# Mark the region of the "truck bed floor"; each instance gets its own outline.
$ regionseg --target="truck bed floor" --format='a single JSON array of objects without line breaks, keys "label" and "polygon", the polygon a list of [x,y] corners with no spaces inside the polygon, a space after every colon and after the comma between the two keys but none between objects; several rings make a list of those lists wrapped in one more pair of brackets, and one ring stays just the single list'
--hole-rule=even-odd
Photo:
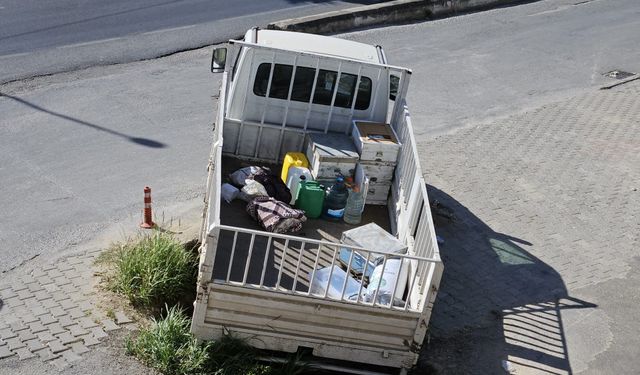
[{"label": "truck bed floor", "polygon": [[[260,284],[265,256],[268,260],[262,285],[275,287],[280,273],[280,280],[278,286],[289,289],[293,287],[293,278],[297,268],[300,279],[296,286],[297,291],[307,291],[309,274],[313,268],[323,267],[331,263],[335,249],[328,246],[319,246],[307,243],[302,251],[300,241],[290,241],[284,254],[284,241],[275,240],[267,247],[268,237],[256,235],[254,239],[254,245],[251,253],[245,282],[249,284]],[[229,274],[230,280],[239,282],[243,281],[251,239],[251,235],[246,233],[235,233],[223,230],[220,234],[217,248],[213,274],[213,279],[225,279]],[[340,221],[329,221],[318,217],[318,219],[307,219],[300,232],[289,234],[304,239],[321,240],[338,243],[344,231],[357,227]],[[263,231],[259,223],[253,220],[246,211],[247,202],[237,199],[230,204],[224,201],[221,202],[221,223],[228,226]],[[366,205],[361,225],[373,222],[388,230],[390,226],[387,206]],[[224,156],[222,170],[223,181],[228,181],[228,175],[238,169],[250,165],[269,166],[274,173],[280,175],[280,166],[261,163],[252,163]],[[230,274],[228,270],[233,251],[233,260]]]}]

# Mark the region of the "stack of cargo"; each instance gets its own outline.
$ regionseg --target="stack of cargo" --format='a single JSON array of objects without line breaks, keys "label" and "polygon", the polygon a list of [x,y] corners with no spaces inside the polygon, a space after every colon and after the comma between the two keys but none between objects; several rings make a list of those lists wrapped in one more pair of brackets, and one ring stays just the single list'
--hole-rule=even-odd
[{"label": "stack of cargo", "polygon": [[382,205],[386,205],[397,161],[399,150],[401,146],[393,129],[389,124],[363,121],[354,121],[352,133],[352,138],[359,155],[359,160],[356,170],[356,181],[365,185],[366,204]]},{"label": "stack of cargo", "polygon": [[334,184],[338,176],[348,177],[353,175],[359,158],[359,155],[352,140],[347,135],[338,133],[309,133],[307,136],[307,142],[306,156],[309,161],[312,175],[315,180],[329,187]]}]

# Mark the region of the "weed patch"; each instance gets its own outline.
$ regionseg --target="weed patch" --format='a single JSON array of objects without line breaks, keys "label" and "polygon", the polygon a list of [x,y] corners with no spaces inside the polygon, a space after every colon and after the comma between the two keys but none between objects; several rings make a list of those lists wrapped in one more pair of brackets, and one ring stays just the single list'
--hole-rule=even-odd
[{"label": "weed patch", "polygon": [[[158,309],[166,304],[171,306],[180,302],[192,302],[195,291],[198,259],[196,253],[187,249],[170,234],[155,231],[142,237],[139,241],[127,243],[117,246],[106,260],[110,263],[112,270],[107,282],[109,289],[126,297],[133,306],[151,309]],[[184,301],[187,297],[190,301]]]},{"label": "weed patch", "polygon": [[147,365],[154,368],[167,375],[293,375],[305,373],[310,369],[300,362],[298,358],[294,357],[282,364],[275,364],[270,366],[262,364],[258,361],[258,351],[250,346],[243,340],[230,335],[223,336],[220,340],[213,342],[199,343],[189,331],[190,321],[188,317],[184,315],[184,311],[177,307],[167,308],[166,316],[159,319],[153,319],[150,327],[141,329],[139,335],[134,339],[130,338],[126,344],[127,353],[135,356]]},{"label": "weed patch", "polygon": [[189,331],[190,321],[177,306],[168,309],[165,317],[158,320],[154,319],[150,328],[142,328],[137,338],[128,340],[126,344],[127,353],[135,356],[147,365],[157,369],[166,375],[199,374],[206,374],[205,370],[208,359],[208,350],[211,344],[199,344]]}]

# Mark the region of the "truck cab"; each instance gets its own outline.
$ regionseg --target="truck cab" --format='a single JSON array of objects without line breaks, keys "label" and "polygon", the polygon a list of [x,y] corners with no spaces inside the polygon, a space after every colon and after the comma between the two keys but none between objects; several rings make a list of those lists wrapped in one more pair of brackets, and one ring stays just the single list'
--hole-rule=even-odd
[{"label": "truck cab", "polygon": [[[227,119],[237,123],[236,130],[229,126],[225,151],[234,151],[243,156],[274,160],[281,159],[284,152],[303,140],[297,135],[309,131],[349,133],[354,119],[385,122],[389,106],[390,88],[390,74],[382,48],[352,41],[309,34],[271,30],[250,29],[246,34],[244,41],[232,44],[237,51],[232,62],[226,111]],[[285,130],[275,129],[284,125]],[[267,144],[272,147],[260,147]]]}]

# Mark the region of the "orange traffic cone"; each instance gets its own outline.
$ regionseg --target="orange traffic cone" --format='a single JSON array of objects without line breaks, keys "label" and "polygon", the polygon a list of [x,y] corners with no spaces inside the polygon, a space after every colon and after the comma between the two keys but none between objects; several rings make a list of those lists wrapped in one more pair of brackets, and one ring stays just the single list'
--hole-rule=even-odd
[{"label": "orange traffic cone", "polygon": [[151,196],[151,191],[150,187],[144,187],[144,221],[140,225],[141,228],[148,229],[155,227],[155,223],[153,223],[152,219]]}]

